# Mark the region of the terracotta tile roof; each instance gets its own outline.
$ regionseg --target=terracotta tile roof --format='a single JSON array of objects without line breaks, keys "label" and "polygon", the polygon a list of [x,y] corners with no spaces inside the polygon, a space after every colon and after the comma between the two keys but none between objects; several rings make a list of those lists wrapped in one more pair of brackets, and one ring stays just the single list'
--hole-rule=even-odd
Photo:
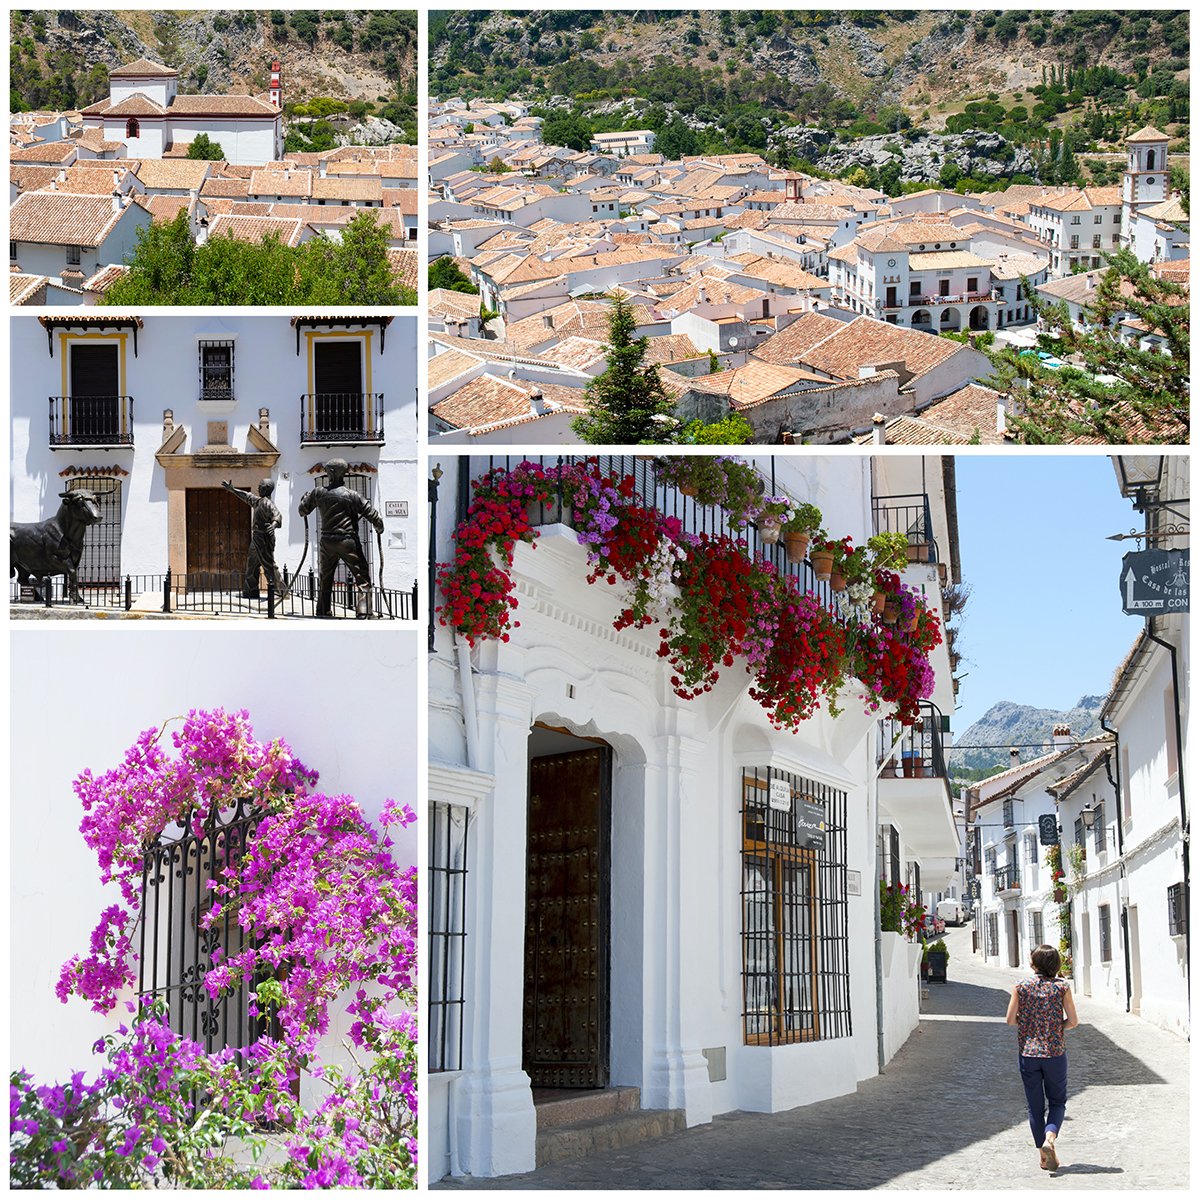
[{"label": "terracotta tile roof", "polygon": [[860,367],[902,360],[913,377],[919,377],[967,348],[959,342],[911,330],[863,316],[845,324],[807,352],[802,361],[815,370],[843,379],[857,378]]},{"label": "terracotta tile roof", "polygon": [[753,357],[763,361],[780,365],[797,363],[804,360],[814,346],[844,327],[844,322],[818,313],[806,313],[758,346],[753,351]]},{"label": "terracotta tile roof", "polygon": [[383,196],[382,184],[378,177],[325,178],[314,177],[311,182],[311,194],[314,199],[359,200],[368,200],[382,202]]},{"label": "terracotta tile roof", "polygon": [[60,172],[61,168],[53,165],[42,166],[28,165],[11,165],[10,170],[10,183],[19,191],[34,191],[43,189],[51,180],[55,180]]},{"label": "terracotta tile roof", "polygon": [[1159,204],[1140,210],[1138,216],[1145,216],[1157,221],[1186,223],[1190,221],[1190,215],[1184,208],[1180,198],[1171,198]]},{"label": "terracotta tile roof", "polygon": [[582,371],[599,360],[606,359],[607,349],[605,343],[595,339],[574,335],[561,340],[546,356],[552,358],[556,363]]},{"label": "terracotta tile roof", "polygon": [[177,71],[162,64],[154,62],[145,58],[140,58],[132,62],[109,72],[109,79],[133,76],[169,78],[178,76]]},{"label": "terracotta tile roof", "polygon": [[951,394],[932,403],[921,410],[919,416],[931,425],[954,433],[968,440],[978,431],[982,443],[991,444],[1003,443],[1003,437],[996,432],[998,402],[1003,398],[996,390],[977,383],[971,382]]},{"label": "terracotta tile roof", "polygon": [[101,268],[81,285],[83,290],[102,294],[107,291],[110,286],[128,273],[130,268],[120,264],[113,264]]},{"label": "terracotta tile roof", "polygon": [[427,386],[432,391],[450,382],[470,370],[480,365],[481,359],[456,349],[449,349],[435,355],[428,360],[427,377]]},{"label": "terracotta tile roof", "polygon": [[393,278],[399,285],[416,291],[418,284],[418,254],[417,250],[389,247],[386,252]]},{"label": "terracotta tile roof", "polygon": [[732,408],[738,409],[760,403],[803,382],[814,382],[818,377],[808,371],[752,360],[745,366],[687,380],[688,389],[728,397]]},{"label": "terracotta tile roof", "polygon": [[931,252],[937,243],[941,243],[943,249],[948,249],[951,242],[957,243],[965,240],[961,229],[949,221],[930,217],[923,219],[911,219],[888,222],[892,237],[911,249],[922,244]]},{"label": "terracotta tile roof", "polygon": [[192,212],[192,201],[190,196],[161,196],[139,198],[138,202],[150,212],[155,222],[168,223],[176,217],[181,210]]},{"label": "terracotta tile roof", "polygon": [[1152,126],[1147,125],[1133,134],[1126,137],[1125,141],[1129,143],[1159,141],[1168,141],[1168,136]]},{"label": "terracotta tile roof", "polygon": [[741,274],[781,286],[796,288],[800,290],[809,289],[827,289],[831,287],[830,282],[812,274],[792,263],[776,259],[761,259],[759,262],[745,267]]},{"label": "terracotta tile roof", "polygon": [[[885,434],[885,444],[922,446],[943,445],[963,445],[973,440],[968,436],[954,431],[940,428],[932,421],[906,414],[887,420]],[[853,442],[862,445],[871,445],[874,441],[874,435],[870,433],[853,437]],[[978,444],[998,444],[1002,439],[997,436],[990,437],[981,432]]]},{"label": "terracotta tile roof", "polygon": [[283,245],[294,247],[299,244],[302,221],[258,216],[222,215],[217,216],[210,225],[209,240],[223,236],[231,236],[239,240],[256,243],[269,233],[277,232]]},{"label": "terracotta tile roof", "polygon": [[155,159],[145,159],[140,165],[136,173],[138,178],[148,191],[158,189],[201,188],[210,172],[211,165],[208,161]]},{"label": "terracotta tile roof", "polygon": [[1046,269],[1048,265],[1047,260],[1036,255],[1009,255],[997,257],[990,270],[995,280],[1017,280],[1021,275],[1033,276]]},{"label": "terracotta tile roof", "polygon": [[176,95],[170,110],[172,115],[202,116],[251,116],[272,117],[278,115],[281,110],[256,97],[244,96],[216,96],[196,95],[190,96]]},{"label": "terracotta tile roof", "polygon": [[126,212],[126,207],[114,213],[112,197],[42,192],[27,192],[18,197],[10,209],[10,240],[56,245],[98,246]]},{"label": "terracotta tile roof", "polygon": [[1181,259],[1162,261],[1151,266],[1151,274],[1161,279],[1187,285],[1190,279],[1190,258]]},{"label": "terracotta tile roof", "polygon": [[[472,429],[532,419],[558,412],[583,413],[588,408],[583,390],[555,384],[503,379],[487,374],[469,382],[429,409],[431,413],[458,429]],[[546,412],[538,415],[533,412],[531,395],[540,390]]]},{"label": "terracotta tile roof", "polygon": [[439,288],[429,291],[427,308],[431,314],[446,315],[462,318],[478,317],[481,309],[481,299],[479,295],[453,291],[454,290]]},{"label": "terracotta tile roof", "polygon": [[[570,300],[556,307],[510,323],[506,326],[506,342],[511,353],[520,354],[528,347],[552,338],[579,334],[608,339],[608,316],[612,307],[604,301]],[[554,324],[548,328],[543,321],[547,316]]]},{"label": "terracotta tile roof", "polygon": [[210,178],[205,180],[200,190],[201,197],[206,200],[213,198],[242,199],[249,195],[249,180],[244,179]]},{"label": "terracotta tile roof", "polygon": [[10,304],[17,306],[31,304],[44,304],[48,277],[37,275],[28,275],[17,273],[10,273]]},{"label": "terracotta tile roof", "polygon": [[907,246],[902,242],[898,240],[887,230],[872,231],[868,230],[860,233],[854,240],[854,244],[870,252],[903,252],[907,250]]},{"label": "terracotta tile roof", "polygon": [[12,150],[10,154],[10,161],[15,164],[28,163],[49,163],[62,164],[78,155],[78,147],[74,141],[68,140],[57,142],[40,144]]},{"label": "terracotta tile roof", "polygon": [[249,180],[248,194],[268,196],[311,196],[313,177],[311,171],[285,172],[256,170]]},{"label": "terracotta tile roof", "polygon": [[101,154],[114,151],[125,143],[122,141],[104,141],[102,128],[92,127],[71,134],[72,139],[82,146]]}]

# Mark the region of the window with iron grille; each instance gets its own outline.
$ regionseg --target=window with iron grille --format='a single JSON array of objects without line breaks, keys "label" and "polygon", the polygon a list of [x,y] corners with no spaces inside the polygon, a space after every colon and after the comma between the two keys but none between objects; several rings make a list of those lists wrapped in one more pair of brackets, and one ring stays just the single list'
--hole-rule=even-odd
[{"label": "window with iron grille", "polygon": [[1003,823],[1006,828],[1014,826],[1014,806],[1013,801],[1010,797],[1003,802]]},{"label": "window with iron grille", "polygon": [[79,266],[81,259],[81,248],[78,246],[66,246],[66,261],[68,265]]},{"label": "window with iron grille", "polygon": [[1100,802],[1095,809],[1096,814],[1093,825],[1094,843],[1095,850],[1098,854],[1105,851],[1107,834],[1106,833],[1104,803]]},{"label": "window with iron grille", "polygon": [[1038,865],[1038,850],[1037,835],[1030,833],[1025,835],[1026,862],[1032,866]]},{"label": "window with iron grille", "polygon": [[[362,496],[373,505],[373,476],[364,473],[351,471],[344,476],[343,486]],[[379,581],[375,579],[373,565],[374,529],[364,517],[359,523],[359,537],[368,570],[374,583],[378,585]],[[334,577],[334,585],[338,588],[347,587],[353,597],[355,585],[352,574],[344,561],[339,561]],[[313,542],[320,554],[321,514],[319,508],[314,510]],[[313,487],[329,488],[329,476],[322,473],[314,477]],[[354,606],[351,598],[349,606]]]},{"label": "window with iron grille", "polygon": [[101,516],[100,522],[88,526],[85,531],[81,557],[77,573],[79,584],[114,586],[121,582],[121,524],[122,505],[121,482],[118,478],[85,476],[71,479],[67,485],[67,490],[90,490],[96,497]]},{"label": "window with iron grille", "polygon": [[218,949],[222,962],[248,948],[233,907],[225,905],[220,922],[205,928],[204,917],[214,905],[215,894],[207,885],[221,878],[227,864],[241,858],[261,816],[241,798],[233,808],[208,819],[206,832],[196,832],[193,814],[163,831],[144,851],[140,929],[138,935],[139,977],[138,992],[143,1004],[164,1000],[171,1030],[204,1045],[207,1052],[244,1048],[263,1036],[281,1036],[274,1005],[263,1015],[252,1015],[248,1008],[253,990],[270,977],[268,971],[213,999],[203,984]]},{"label": "window with iron grille", "polygon": [[1043,918],[1043,914],[1039,911],[1031,911],[1029,914],[1029,936],[1031,949],[1044,944]]},{"label": "window with iron grille", "polygon": [[997,856],[995,847],[989,847],[984,853],[985,873],[994,875],[996,871],[996,860]]},{"label": "window with iron grille", "polygon": [[985,937],[986,943],[985,954],[990,957],[995,957],[999,955],[998,920],[998,913],[989,913],[986,918],[985,927]]},{"label": "window with iron grille", "polygon": [[233,374],[234,340],[219,341],[199,341],[200,400],[233,400]]},{"label": "window with iron grille", "polygon": [[1187,930],[1187,916],[1182,882],[1167,887],[1167,906],[1169,929],[1169,936],[1183,936]]},{"label": "window with iron grille", "polygon": [[1100,949],[1100,958],[1102,962],[1110,962],[1112,958],[1111,931],[1111,910],[1108,904],[1098,905],[1098,926]]},{"label": "window with iron grille", "polygon": [[461,1069],[464,1004],[465,913],[469,811],[465,806],[434,802],[431,808],[429,839],[429,965],[428,1014],[429,1038],[428,1070],[433,1073]]},{"label": "window with iron grille", "polygon": [[1085,828],[1081,817],[1075,819],[1074,826],[1074,838],[1075,842],[1086,854],[1085,835]]},{"label": "window with iron grille", "polygon": [[851,1032],[848,960],[848,918],[846,894],[846,793],[770,767],[742,771],[743,1034],[746,1045],[775,1045],[850,1036]]}]

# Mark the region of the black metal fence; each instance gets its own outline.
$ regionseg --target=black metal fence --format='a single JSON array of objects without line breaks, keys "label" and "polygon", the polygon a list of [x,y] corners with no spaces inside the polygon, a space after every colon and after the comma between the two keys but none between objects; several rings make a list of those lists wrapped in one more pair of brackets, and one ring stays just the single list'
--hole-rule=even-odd
[{"label": "black metal fence", "polygon": [[849,987],[846,870],[846,792],[771,768],[744,768],[742,774],[742,926],[743,1032],[746,1045],[772,1045],[845,1037],[852,1034]]},{"label": "black metal fence", "polygon": [[894,718],[882,719],[879,726],[879,759],[883,762],[885,754],[906,777],[928,777],[946,779],[947,774],[942,733],[943,716],[935,706],[926,702],[921,705],[921,719],[910,726],[905,726]]},{"label": "black metal fence", "polygon": [[[290,581],[285,568],[283,575],[284,589],[277,591],[273,584],[262,588],[257,599],[242,596],[243,578],[241,573],[222,574],[207,572],[189,575],[126,575],[122,581],[110,584],[79,583],[80,602],[88,608],[114,608],[128,611],[150,593],[154,596],[153,612],[205,612],[297,618],[314,617],[318,586],[315,571],[309,571]],[[410,590],[370,588],[366,598],[367,615],[374,619],[415,620],[417,615],[418,587],[416,581]],[[23,589],[14,581],[10,581],[10,603],[38,603],[47,608],[73,605],[64,576],[54,576]],[[355,618],[358,590],[351,584],[335,582],[332,597],[333,617]]]},{"label": "black metal fence", "polygon": [[934,531],[928,495],[922,493],[887,496],[873,496],[872,509],[876,533],[899,532],[906,536],[909,544],[908,555],[910,561],[940,562]]},{"label": "black metal fence", "polygon": [[301,444],[384,443],[384,393],[312,393],[301,395]]},{"label": "black metal fence", "polygon": [[206,929],[205,916],[220,902],[208,883],[220,880],[230,865],[243,855],[261,816],[240,798],[234,808],[209,817],[203,832],[194,828],[194,814],[189,812],[185,820],[166,829],[144,851],[138,947],[139,967],[138,994],[144,1007],[158,1000],[165,1002],[169,1024],[174,1032],[204,1045],[207,1052],[244,1048],[265,1035],[278,1039],[280,1031],[274,1007],[270,1004],[262,1016],[253,1016],[248,1010],[253,988],[271,976],[263,974],[213,998],[204,985],[218,949],[223,962],[251,947],[232,907],[225,907],[219,920]]},{"label": "black metal fence", "polygon": [[[601,455],[598,459],[600,472],[634,476],[636,494],[644,506],[656,508],[665,515],[679,519],[684,533],[717,536],[725,534],[746,540],[748,555],[771,562],[780,575],[795,577],[802,592],[810,592],[837,620],[843,620],[829,583],[819,581],[808,560],[796,563],[789,560],[782,540],[772,543],[763,541],[752,522],[743,528],[730,528],[726,511],[718,506],[703,506],[674,487],[658,480],[651,456]],[[469,458],[469,474],[471,482],[496,467],[510,469],[525,460],[539,463],[551,477],[559,466],[585,463],[585,457],[539,456],[490,456]],[[565,502],[560,488],[554,498],[530,516],[533,525],[573,524],[573,516]],[[757,471],[767,495],[778,495],[772,458],[770,472]],[[458,520],[465,518],[468,497],[463,487],[460,491]]]},{"label": "black metal fence", "polygon": [[134,445],[133,424],[133,396],[49,396],[49,445],[54,446],[80,445],[101,446],[130,446]]},{"label": "black metal fence", "polygon": [[451,1071],[461,1068],[464,1012],[465,922],[469,812],[465,806],[434,802],[431,806],[429,838],[429,977],[427,1010],[429,1034],[428,1071],[433,1072]]}]

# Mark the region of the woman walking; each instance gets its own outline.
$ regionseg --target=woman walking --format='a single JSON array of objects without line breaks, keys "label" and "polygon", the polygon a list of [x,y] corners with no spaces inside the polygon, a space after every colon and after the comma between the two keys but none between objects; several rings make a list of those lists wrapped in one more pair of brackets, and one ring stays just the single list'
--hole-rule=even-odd
[{"label": "woman walking", "polygon": [[1063,1032],[1079,1024],[1069,983],[1059,978],[1061,963],[1059,952],[1049,945],[1040,945],[1032,952],[1030,964],[1035,973],[1034,979],[1020,981],[1014,986],[1007,1011],[1006,1023],[1017,1026],[1020,1070],[1027,1100],[1030,1125],[1035,1144],[1039,1150],[1042,1169],[1052,1171],[1058,1168],[1055,1144],[1064,1117],[1067,1091],[1067,1065]]}]

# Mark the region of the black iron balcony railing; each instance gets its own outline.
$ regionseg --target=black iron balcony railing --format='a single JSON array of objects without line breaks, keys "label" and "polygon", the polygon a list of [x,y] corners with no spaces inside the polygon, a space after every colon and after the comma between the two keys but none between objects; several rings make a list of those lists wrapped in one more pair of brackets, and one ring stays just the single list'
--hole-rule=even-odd
[{"label": "black iron balcony railing", "polygon": [[301,444],[384,444],[384,393],[308,393],[301,396]]},{"label": "black iron balcony railing", "polygon": [[909,561],[939,562],[928,495],[923,493],[888,496],[874,496],[871,502],[876,533],[897,532],[905,534],[909,542]]},{"label": "black iron balcony railing", "polygon": [[[795,577],[801,591],[812,593],[824,608],[839,621],[845,621],[828,582],[819,582],[809,561],[789,562],[782,540],[774,543],[763,542],[753,523],[743,529],[729,528],[726,511],[718,507],[700,505],[671,486],[659,482],[650,457],[627,455],[602,455],[597,457],[602,474],[632,475],[640,502],[682,522],[682,532],[689,534],[726,535],[745,539],[749,556],[771,562],[779,575]],[[468,487],[477,479],[494,468],[511,469],[523,461],[538,462],[550,476],[559,465],[583,464],[586,457],[516,456],[461,457],[460,470],[468,473],[459,490],[460,504],[457,521],[466,517]],[[530,518],[533,525],[573,524],[573,517],[560,493]],[[767,495],[777,495],[773,461],[770,474],[758,471]]]},{"label": "black iron balcony railing", "polygon": [[997,867],[993,873],[993,879],[994,889],[997,893],[1019,889],[1019,873],[1017,864],[1010,864],[1002,867]]},{"label": "black iron balcony railing", "polygon": [[133,398],[129,396],[50,396],[49,401],[49,443],[51,447],[64,446],[132,446],[134,442],[133,425]]},{"label": "black iron balcony railing", "polygon": [[884,777],[948,778],[943,745],[943,717],[936,705],[926,702],[921,705],[922,719],[911,726],[904,726],[893,717],[880,720],[878,761],[885,762]]}]

